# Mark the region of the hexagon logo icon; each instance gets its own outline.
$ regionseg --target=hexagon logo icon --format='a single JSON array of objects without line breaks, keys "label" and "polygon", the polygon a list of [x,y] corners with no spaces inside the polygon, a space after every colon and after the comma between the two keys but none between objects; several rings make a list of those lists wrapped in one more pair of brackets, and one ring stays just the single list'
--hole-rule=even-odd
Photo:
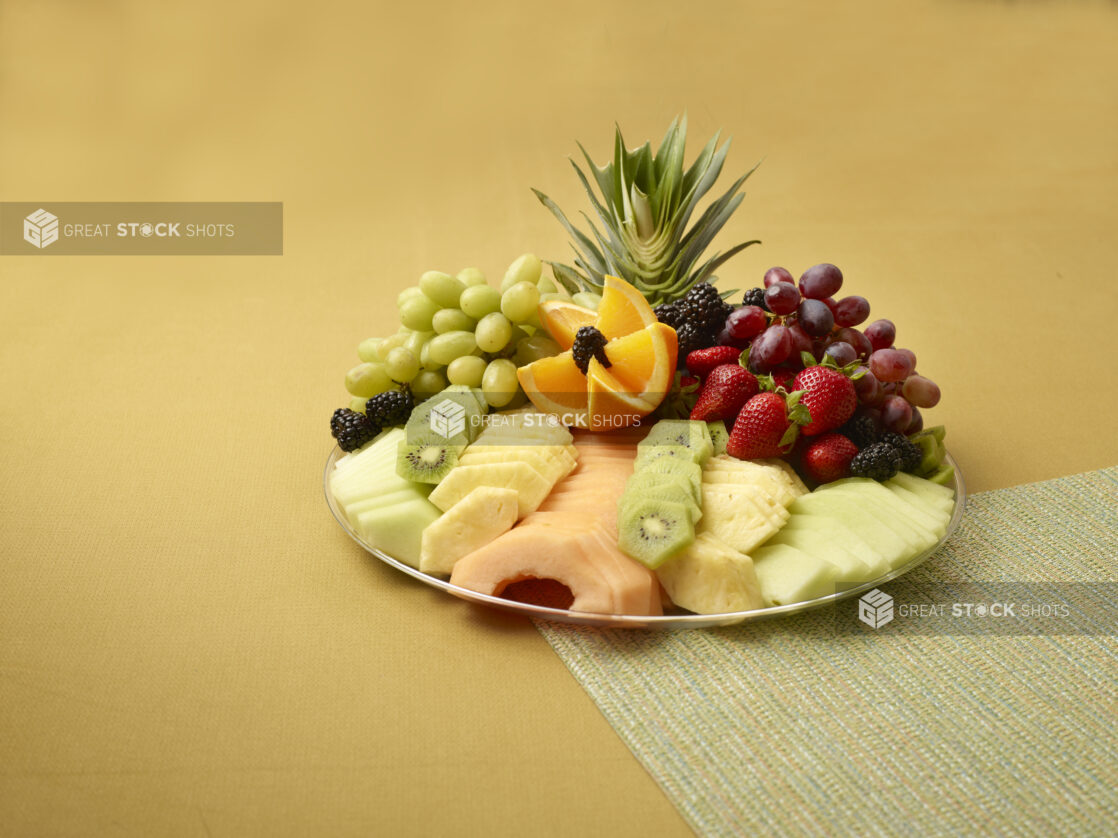
[{"label": "hexagon logo icon", "polygon": [[858,608],[858,619],[872,628],[877,629],[893,620],[894,614],[894,601],[891,596],[875,588],[860,598]]},{"label": "hexagon logo icon", "polygon": [[40,249],[45,248],[59,239],[58,229],[59,225],[57,216],[41,208],[24,218],[23,237],[25,241]]},{"label": "hexagon logo icon", "polygon": [[429,422],[431,430],[446,439],[450,438],[462,433],[465,429],[465,410],[464,406],[450,399],[444,399],[431,410]]}]

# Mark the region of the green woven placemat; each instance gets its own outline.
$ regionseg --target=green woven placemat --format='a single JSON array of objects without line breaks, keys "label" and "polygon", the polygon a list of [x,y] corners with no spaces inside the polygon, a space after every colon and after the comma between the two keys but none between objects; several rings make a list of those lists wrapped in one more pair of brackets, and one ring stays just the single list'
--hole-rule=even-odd
[{"label": "green woven placemat", "polygon": [[[701,835],[771,834],[792,835],[992,834],[1113,835],[1118,818],[1118,765],[1115,754],[1117,677],[1114,610],[1101,626],[1097,617],[1082,634],[905,634],[902,619],[873,632],[837,632],[834,614],[822,611],[724,629],[665,632],[605,630],[540,623],[539,629],[692,827]],[[1113,589],[1118,558],[1118,469],[1114,468],[971,496],[961,528],[930,561],[882,590],[933,593],[939,580],[1024,580],[1063,596],[1077,589]]]}]

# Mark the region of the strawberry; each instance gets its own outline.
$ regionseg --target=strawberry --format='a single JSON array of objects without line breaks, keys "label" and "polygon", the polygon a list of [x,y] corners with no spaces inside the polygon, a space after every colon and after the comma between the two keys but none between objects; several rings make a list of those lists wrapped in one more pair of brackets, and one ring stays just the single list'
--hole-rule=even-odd
[{"label": "strawberry", "polygon": [[[788,388],[791,382],[795,379],[796,371],[788,368],[778,368],[771,373],[771,377],[773,382],[773,388],[781,387]],[[792,389],[796,389],[793,385]]]},{"label": "strawberry", "polygon": [[850,472],[850,464],[859,449],[849,438],[839,433],[826,433],[813,439],[803,453],[801,461],[804,472],[813,481],[820,484],[831,482],[849,476]]},{"label": "strawberry", "polygon": [[798,402],[802,394],[798,391],[789,395],[782,389],[774,392],[762,392],[749,399],[739,413],[727,443],[727,454],[740,459],[750,459],[782,457],[794,446],[800,426],[809,420],[808,412]]},{"label": "strawberry", "polygon": [[804,436],[815,436],[840,427],[852,416],[857,406],[857,398],[853,383],[843,371],[829,366],[817,365],[807,367],[796,376],[792,385],[793,389],[805,391],[799,403],[806,406],[810,413],[811,421],[803,427]]},{"label": "strawberry", "polygon": [[707,374],[706,379],[694,408],[690,414],[690,419],[707,422],[721,419],[733,421],[747,401],[759,392],[758,378],[736,362],[722,364],[716,367]]},{"label": "strawberry", "polygon": [[719,345],[692,351],[686,356],[686,365],[691,374],[704,380],[714,368],[725,364],[737,363],[743,350],[732,346]]}]

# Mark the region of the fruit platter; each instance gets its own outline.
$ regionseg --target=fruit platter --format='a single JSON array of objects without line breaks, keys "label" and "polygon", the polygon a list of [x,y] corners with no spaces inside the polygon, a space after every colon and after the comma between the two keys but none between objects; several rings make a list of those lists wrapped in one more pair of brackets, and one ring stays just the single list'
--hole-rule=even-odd
[{"label": "fruit platter", "polygon": [[907,572],[933,554],[959,525],[966,497],[960,472],[944,446],[944,426],[925,426],[924,412],[940,402],[940,387],[916,370],[916,353],[897,345],[897,326],[887,318],[870,319],[869,300],[841,293],[846,280],[838,266],[822,262],[795,274],[772,266],[748,290],[719,290],[715,271],[755,240],[707,256],[706,249],[742,199],[746,172],[694,217],[721,172],[729,145],[713,138],[685,168],[686,119],[674,121],[657,150],[647,143],[631,151],[617,130],[612,160],[599,167],[583,149],[590,175],[574,165],[598,221],[581,230],[542,191],[535,194],[571,235],[573,266],[522,254],[493,285],[479,269],[427,272],[397,296],[399,332],[360,342],[357,363],[344,377],[350,403],[331,415],[332,450],[323,476],[327,503],[343,529],[363,548],[402,572],[462,599],[540,618],[602,626],[671,628],[724,625],[811,609],[850,597]]}]

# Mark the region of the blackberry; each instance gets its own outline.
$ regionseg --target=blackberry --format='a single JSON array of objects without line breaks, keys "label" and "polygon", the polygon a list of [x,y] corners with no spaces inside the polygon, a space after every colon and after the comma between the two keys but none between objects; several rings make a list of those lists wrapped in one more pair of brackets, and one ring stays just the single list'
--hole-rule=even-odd
[{"label": "blackberry", "polygon": [[860,450],[878,441],[879,433],[877,422],[869,413],[857,413],[845,424],[838,431],[849,438]]},{"label": "blackberry", "polygon": [[765,311],[769,311],[764,298],[764,288],[753,288],[746,291],[743,300],[743,305],[748,305],[756,306]]},{"label": "blackberry", "polygon": [[902,455],[896,448],[886,442],[875,442],[859,451],[852,460],[850,466],[850,472],[853,476],[869,478],[879,481],[885,481],[895,476],[901,467]]},{"label": "blackberry", "polygon": [[341,450],[349,452],[359,448],[379,433],[379,429],[363,414],[351,410],[347,408],[336,410],[331,420],[331,431]]},{"label": "blackberry", "polygon": [[699,325],[692,321],[686,321],[676,329],[678,342],[678,350],[679,356],[682,360],[692,351],[707,348],[714,345],[716,341],[716,331],[710,328]]},{"label": "blackberry", "polygon": [[913,472],[919,467],[923,458],[923,453],[919,446],[909,440],[905,436],[895,433],[886,433],[881,437],[881,442],[891,445],[898,451],[901,457],[901,463],[900,470],[906,472]]},{"label": "blackberry", "polygon": [[604,350],[607,340],[599,330],[591,326],[583,326],[577,331],[572,348],[573,360],[583,375],[587,374],[590,359],[595,358],[605,367],[612,366]]},{"label": "blackberry", "polygon": [[681,314],[675,303],[665,303],[654,308],[653,312],[661,323],[668,325],[673,328],[678,328],[683,322]]},{"label": "blackberry", "polygon": [[693,286],[682,300],[676,304],[685,322],[689,322],[706,329],[721,328],[728,314],[727,307],[716,289],[708,283],[703,282]]},{"label": "blackberry", "polygon": [[366,404],[366,415],[373,425],[382,429],[407,422],[414,407],[414,398],[409,390],[390,390],[372,397]]}]

